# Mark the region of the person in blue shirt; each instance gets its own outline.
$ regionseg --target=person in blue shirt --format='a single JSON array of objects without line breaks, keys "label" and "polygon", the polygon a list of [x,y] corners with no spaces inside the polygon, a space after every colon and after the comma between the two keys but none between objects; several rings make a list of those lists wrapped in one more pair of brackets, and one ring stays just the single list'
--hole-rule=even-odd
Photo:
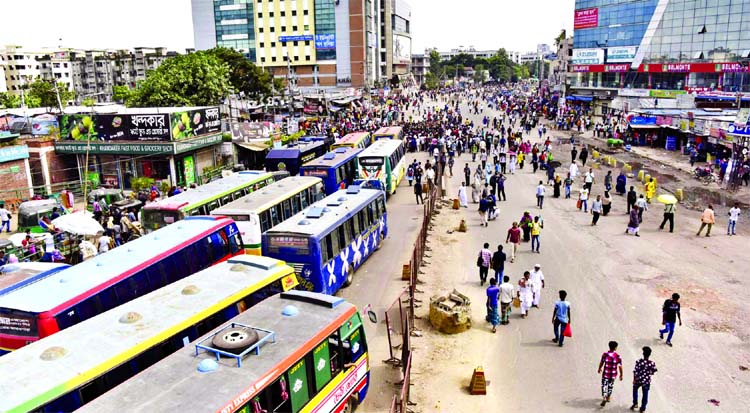
[{"label": "person in blue shirt", "polygon": [[493,327],[491,332],[495,333],[497,325],[500,323],[500,317],[498,309],[498,305],[499,295],[500,291],[495,278],[490,278],[490,284],[486,291],[487,299],[486,303],[487,311],[487,315],[486,320],[491,323]]},{"label": "person in blue shirt", "polygon": [[559,290],[559,300],[555,303],[552,320],[555,337],[552,341],[558,344],[559,348],[563,346],[564,337],[563,333],[571,320],[570,303],[566,301],[567,293],[565,290]]}]

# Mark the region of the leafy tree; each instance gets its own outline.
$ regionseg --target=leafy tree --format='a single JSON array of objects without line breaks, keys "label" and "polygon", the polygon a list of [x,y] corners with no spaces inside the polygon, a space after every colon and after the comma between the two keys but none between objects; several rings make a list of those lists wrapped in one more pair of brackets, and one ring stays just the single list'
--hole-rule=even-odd
[{"label": "leafy tree", "polygon": [[58,108],[58,92],[59,94],[60,102],[64,108],[67,102],[75,98],[75,93],[69,90],[65,84],[60,82],[57,83],[57,92],[55,89],[55,84],[51,82],[41,79],[35,79],[28,87],[25,98],[28,107],[33,107]]},{"label": "leafy tree", "polygon": [[9,108],[19,108],[21,105],[21,100],[19,96],[5,92],[0,92],[0,107]]},{"label": "leafy tree", "polygon": [[113,99],[117,102],[126,102],[132,92],[128,86],[122,85],[114,85],[113,88]]},{"label": "leafy tree", "polygon": [[429,56],[429,60],[430,64],[429,71],[435,75],[439,77],[443,75],[443,66],[441,60],[440,54],[435,50],[431,50]]},{"label": "leafy tree", "polygon": [[483,64],[476,64],[474,67],[474,79],[473,79],[475,83],[483,83],[485,80],[485,70],[486,70]]},{"label": "leafy tree", "polygon": [[489,70],[491,77],[498,81],[503,82],[511,81],[514,74],[516,65],[509,57],[505,49],[501,48],[498,52],[487,60],[487,70]]},{"label": "leafy tree", "polygon": [[285,79],[281,78],[273,78],[272,82],[273,88],[276,92],[283,96],[285,93]]},{"label": "leafy tree", "polygon": [[431,90],[437,89],[439,86],[439,80],[437,76],[433,73],[428,71],[425,75],[425,79],[423,83],[423,87],[426,89]]},{"label": "leafy tree", "polygon": [[127,100],[127,106],[132,107],[198,106],[214,105],[219,103],[229,94],[231,87],[229,80],[229,69],[225,63],[209,51],[202,51],[169,58],[155,70],[148,72],[147,76],[138,89],[134,90]]},{"label": "leafy tree", "polygon": [[273,94],[273,79],[270,73],[267,72],[257,66],[249,60],[241,53],[232,49],[221,47],[217,47],[206,52],[215,56],[222,61],[227,64],[229,71],[229,80],[235,93],[244,92],[245,95],[254,97],[267,96]]},{"label": "leafy tree", "polygon": [[93,106],[96,104],[96,100],[91,97],[86,97],[88,98],[83,99],[81,103],[82,106]]}]

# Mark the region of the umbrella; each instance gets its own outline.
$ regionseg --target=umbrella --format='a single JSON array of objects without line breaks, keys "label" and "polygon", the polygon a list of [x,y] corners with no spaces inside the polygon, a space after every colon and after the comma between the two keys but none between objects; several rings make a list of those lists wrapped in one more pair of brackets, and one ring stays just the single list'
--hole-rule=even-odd
[{"label": "umbrella", "polygon": [[676,204],[678,201],[676,197],[670,194],[662,194],[657,197],[657,201],[664,204]]},{"label": "umbrella", "polygon": [[93,219],[92,214],[87,211],[78,212],[61,216],[52,221],[52,223],[56,229],[76,235],[86,235],[93,236],[104,231],[104,230],[100,223]]},{"label": "umbrella", "polygon": [[561,162],[557,161],[550,161],[549,164],[551,167],[556,168],[560,167],[562,165]]}]

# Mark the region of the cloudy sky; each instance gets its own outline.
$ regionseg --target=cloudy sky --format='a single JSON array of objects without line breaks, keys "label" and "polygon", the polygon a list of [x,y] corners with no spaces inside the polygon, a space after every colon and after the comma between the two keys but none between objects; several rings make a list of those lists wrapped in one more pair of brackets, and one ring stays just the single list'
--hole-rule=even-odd
[{"label": "cloudy sky", "polygon": [[[77,48],[121,48],[165,46],[172,50],[181,50],[193,46],[190,0],[6,0],[3,10],[2,29],[0,33],[0,45],[17,44],[35,48],[63,46]],[[574,0],[408,0],[412,8],[412,53],[420,53],[427,47],[436,47],[442,50],[473,46],[477,49],[495,49],[501,47],[511,50],[522,51],[535,50],[538,43],[551,43],[563,27],[572,30]]]}]

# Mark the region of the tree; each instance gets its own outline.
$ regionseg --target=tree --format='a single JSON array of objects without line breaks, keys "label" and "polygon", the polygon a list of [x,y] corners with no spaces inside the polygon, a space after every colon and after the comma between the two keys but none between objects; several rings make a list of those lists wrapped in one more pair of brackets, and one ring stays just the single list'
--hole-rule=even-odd
[{"label": "tree", "polygon": [[33,107],[58,108],[58,92],[59,94],[59,102],[64,108],[67,102],[75,98],[75,93],[69,90],[65,84],[60,82],[57,83],[57,90],[55,90],[55,84],[49,81],[41,79],[35,79],[28,87],[25,98],[27,107]]},{"label": "tree", "polygon": [[484,82],[485,80],[485,70],[486,70],[483,64],[476,64],[474,67],[474,82],[480,84]]},{"label": "tree", "polygon": [[425,74],[425,79],[423,85],[424,88],[429,90],[433,90],[438,88],[439,86],[439,80],[437,76],[433,73],[429,72]]},{"label": "tree", "polygon": [[431,50],[429,56],[429,60],[430,64],[429,71],[438,77],[443,76],[443,69],[440,54],[435,50]]},{"label": "tree", "polygon": [[227,64],[229,71],[229,80],[235,93],[244,92],[245,95],[253,97],[270,96],[273,92],[272,75],[257,66],[249,60],[241,53],[232,49],[221,47],[217,47],[206,52],[215,56],[222,61]]},{"label": "tree", "polygon": [[498,81],[503,82],[511,81],[514,74],[516,65],[509,57],[505,49],[501,48],[498,52],[487,60],[488,68],[491,77]]},{"label": "tree", "polygon": [[112,90],[113,96],[114,101],[123,103],[126,102],[132,92],[128,86],[122,85],[115,85]]},{"label": "tree", "polygon": [[218,105],[230,92],[229,70],[226,64],[210,52],[201,51],[169,58],[156,69],[147,73],[147,77],[140,85],[127,99],[127,106],[132,107],[198,106]]},{"label": "tree", "polygon": [[93,106],[96,104],[96,100],[94,98],[90,97],[87,97],[83,99],[81,103],[82,106],[89,106],[87,107]]},{"label": "tree", "polygon": [[19,96],[5,92],[0,92],[0,107],[9,108],[19,108],[21,105],[21,100]]}]

